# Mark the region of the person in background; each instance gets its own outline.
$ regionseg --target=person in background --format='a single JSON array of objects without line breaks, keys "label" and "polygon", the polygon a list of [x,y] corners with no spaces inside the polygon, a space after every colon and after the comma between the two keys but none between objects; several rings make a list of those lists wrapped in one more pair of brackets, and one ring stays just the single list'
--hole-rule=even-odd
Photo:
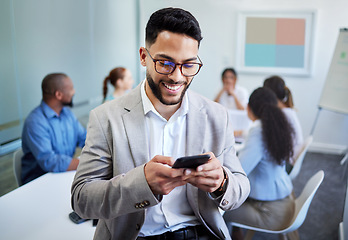
[{"label": "person in background", "polygon": [[[285,163],[291,159],[293,153],[292,128],[286,117],[277,105],[277,99],[274,93],[270,89],[265,88],[258,88],[251,94],[247,108],[249,118],[253,121],[253,125],[250,129],[245,143],[245,147],[240,151],[238,156],[245,171],[250,181],[251,189],[249,197],[241,207],[233,211],[227,212],[223,215],[226,222],[233,222],[245,224],[251,226],[273,230],[279,230],[290,223],[295,210],[294,199],[292,195],[293,186],[290,178],[285,169]],[[232,236],[233,240],[243,239],[241,229],[234,227]]]},{"label": "person in background", "polygon": [[222,77],[223,87],[216,97],[214,101],[220,103],[229,110],[230,116],[231,121],[234,128],[234,135],[238,141],[244,141],[245,136],[249,128],[250,123],[246,115],[245,111],[248,100],[249,95],[247,90],[243,87],[239,86],[237,83],[237,72],[232,68],[226,68],[222,73]]},{"label": "person in background", "polygon": [[[301,149],[303,142],[304,142],[302,130],[297,114],[294,108],[294,104],[291,92],[289,88],[285,85],[285,81],[279,76],[271,76],[265,80],[263,86],[268,88],[272,90],[277,97],[278,101],[278,105],[282,110],[286,116],[291,125],[294,130],[294,139],[293,146],[294,158],[298,155]],[[293,164],[293,157],[290,162],[290,164]]]},{"label": "person in background", "polygon": [[237,82],[237,72],[232,68],[226,68],[222,73],[222,77],[223,87],[220,91],[216,97],[214,101],[219,103],[229,109],[244,110],[245,110],[248,100],[248,96],[249,96],[248,92],[245,88],[238,85]]},{"label": "person in background", "polygon": [[[135,239],[140,240],[163,239],[197,239],[202,240],[231,239],[218,208],[226,211],[236,208],[242,204],[249,194],[249,182],[236,155],[231,125],[228,120],[228,114],[224,107],[188,89],[193,79],[203,65],[198,55],[199,46],[202,38],[199,23],[190,12],[177,8],[164,8],[153,13],[147,23],[145,45],[139,49],[140,62],[146,69],[146,78],[137,87],[115,101],[110,101],[99,106],[90,113],[88,133],[86,143],[81,155],[81,159],[72,186],[72,207],[80,217],[91,219],[99,219],[94,239]],[[208,162],[194,169],[171,168],[178,157],[195,155],[207,153],[211,156]]]},{"label": "person in background", "polygon": [[[127,69],[123,67],[119,67],[112,69],[109,74],[104,80],[103,85],[103,102],[109,101],[119,97],[121,96],[132,88],[134,81],[131,72]],[[109,83],[114,87],[114,91],[111,95],[107,96],[108,88],[108,83]]]},{"label": "person in background", "polygon": [[78,158],[73,158],[76,147],[83,148],[86,136],[86,130],[78,121],[74,115],[67,106],[72,107],[72,101],[75,91],[71,80],[65,73],[52,73],[45,76],[42,82],[42,99],[41,104],[32,111],[28,116],[25,121],[22,133],[22,148],[24,155],[22,158],[22,182],[24,184],[48,172],[62,172],[76,169],[79,162]]}]

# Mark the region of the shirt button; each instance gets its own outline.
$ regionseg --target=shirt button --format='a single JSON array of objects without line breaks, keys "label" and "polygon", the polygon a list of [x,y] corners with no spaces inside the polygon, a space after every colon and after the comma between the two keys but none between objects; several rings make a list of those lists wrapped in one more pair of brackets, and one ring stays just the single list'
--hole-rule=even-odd
[{"label": "shirt button", "polygon": [[229,203],[225,198],[222,202],[222,205],[225,206]]}]

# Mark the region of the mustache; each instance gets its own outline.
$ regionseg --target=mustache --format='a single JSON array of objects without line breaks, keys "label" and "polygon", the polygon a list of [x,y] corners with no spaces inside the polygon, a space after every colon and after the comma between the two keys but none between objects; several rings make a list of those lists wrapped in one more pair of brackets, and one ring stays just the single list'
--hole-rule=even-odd
[{"label": "mustache", "polygon": [[187,84],[187,81],[184,81],[176,82],[173,80],[168,80],[160,79],[160,83],[164,83],[174,85],[178,85]]}]

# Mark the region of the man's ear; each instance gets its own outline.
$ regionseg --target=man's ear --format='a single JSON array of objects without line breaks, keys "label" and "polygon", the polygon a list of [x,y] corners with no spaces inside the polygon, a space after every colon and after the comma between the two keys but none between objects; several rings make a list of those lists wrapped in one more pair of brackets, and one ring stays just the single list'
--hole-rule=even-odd
[{"label": "man's ear", "polygon": [[55,94],[54,94],[56,98],[56,99],[61,100],[63,97],[63,93],[60,91],[59,90],[55,91]]},{"label": "man's ear", "polygon": [[147,57],[145,48],[144,47],[140,47],[139,52],[140,57],[140,61],[141,65],[145,67],[146,65],[146,57]]}]

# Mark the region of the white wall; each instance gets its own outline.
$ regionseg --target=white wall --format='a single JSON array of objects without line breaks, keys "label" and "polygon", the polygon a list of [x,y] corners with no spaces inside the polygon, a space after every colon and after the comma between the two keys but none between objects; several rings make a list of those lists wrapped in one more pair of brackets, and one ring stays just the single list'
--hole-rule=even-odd
[{"label": "white wall", "polygon": [[[190,11],[199,21],[202,29],[203,39],[199,54],[204,64],[203,68],[192,84],[192,88],[211,99],[215,97],[221,86],[220,77],[222,70],[226,67],[235,65],[237,15],[238,11],[254,10],[259,11],[272,11],[313,10],[317,11],[314,36],[312,60],[314,65],[311,77],[293,77],[283,76],[292,92],[300,121],[303,127],[305,137],[309,135],[314,124],[318,110],[318,105],[321,93],[328,71],[340,28],[348,26],[348,1],[344,0],[329,1],[325,0],[304,0],[300,1],[288,0],[265,0],[261,1],[255,0],[192,0],[188,1],[182,0],[171,1],[159,0],[142,1],[141,9],[142,11],[141,26],[145,24],[151,13],[160,8],[170,6],[181,7]],[[348,145],[348,116],[331,112],[326,110],[321,110],[314,132],[314,141],[312,145],[312,150],[342,152]],[[262,86],[263,81],[268,75],[239,74],[239,83],[247,88],[250,92],[257,87]]]},{"label": "white wall", "polygon": [[137,78],[138,63],[137,58],[138,54],[137,45],[138,34],[136,32],[138,20],[136,16],[136,1],[92,0],[30,0],[26,1],[16,0],[1,0],[0,5],[0,92],[1,96],[0,107],[0,144],[13,139],[20,137],[23,121],[30,111],[40,103],[41,97],[41,81],[46,74],[53,72],[63,72],[69,75],[73,81],[76,92],[74,102],[78,107],[72,109],[78,117],[88,114],[90,109],[100,104],[102,100],[102,82],[112,68],[119,66],[123,66],[130,69]]}]

